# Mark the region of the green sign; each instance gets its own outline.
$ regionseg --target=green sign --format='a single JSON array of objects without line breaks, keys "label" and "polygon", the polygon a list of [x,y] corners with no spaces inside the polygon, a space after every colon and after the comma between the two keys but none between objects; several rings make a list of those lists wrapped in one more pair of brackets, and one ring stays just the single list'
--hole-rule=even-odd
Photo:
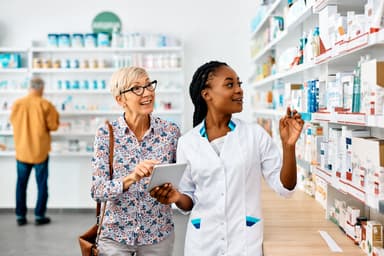
[{"label": "green sign", "polygon": [[115,14],[111,12],[101,12],[93,19],[92,24],[92,29],[94,33],[105,32],[112,34],[113,31],[116,30],[116,32],[120,32],[121,30],[121,22],[119,17]]}]

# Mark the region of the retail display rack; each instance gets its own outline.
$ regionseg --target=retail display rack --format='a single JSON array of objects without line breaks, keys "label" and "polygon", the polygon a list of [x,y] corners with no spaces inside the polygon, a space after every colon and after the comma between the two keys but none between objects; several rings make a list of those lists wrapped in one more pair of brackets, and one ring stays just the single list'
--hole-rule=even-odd
[{"label": "retail display rack", "polygon": [[158,81],[154,114],[174,122],[183,130],[184,84],[183,45],[175,46],[149,47],[132,47],[128,48],[116,47],[46,47],[12,48],[0,47],[0,75],[0,144],[2,148],[0,156],[5,157],[14,156],[12,130],[9,120],[10,109],[14,100],[27,94],[28,80],[33,76],[39,76],[44,79],[46,85],[44,94],[55,106],[60,113],[60,127],[57,132],[52,132],[52,149],[51,156],[60,157],[85,156],[89,158],[92,154],[93,140],[97,127],[107,119],[111,120],[122,114],[122,110],[118,106],[109,91],[108,82],[112,73],[121,67],[135,65],[143,67],[148,71],[150,78]]},{"label": "retail display rack", "polygon": [[[374,228],[381,228],[384,223],[384,147],[384,80],[382,76],[384,69],[384,31],[382,21],[384,4],[382,0],[362,1],[285,1],[262,1],[261,10],[252,22],[253,31],[251,37],[252,72],[249,81],[252,86],[253,120],[262,124],[280,144],[278,133],[278,121],[285,113],[285,109],[289,106],[299,111],[306,122],[302,135],[297,144],[297,158],[299,174],[299,187],[313,196],[325,209],[326,217],[339,225],[346,234],[368,254],[379,253],[383,246],[383,234],[380,242],[373,239],[368,233]],[[361,225],[364,225],[364,237],[359,237]]]}]

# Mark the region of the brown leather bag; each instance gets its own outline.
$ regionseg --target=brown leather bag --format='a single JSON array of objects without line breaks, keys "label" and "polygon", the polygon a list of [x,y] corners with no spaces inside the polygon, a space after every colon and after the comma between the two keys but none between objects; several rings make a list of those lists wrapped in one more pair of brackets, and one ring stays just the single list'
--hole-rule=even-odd
[{"label": "brown leather bag", "polygon": [[[101,231],[101,226],[103,219],[106,207],[106,203],[104,204],[103,213],[100,220],[100,213],[101,203],[97,203],[96,210],[96,224],[95,224],[83,234],[79,236],[79,242],[82,256],[99,256],[99,251],[97,247],[98,241]],[[108,125],[109,131],[109,170],[110,179],[112,179],[113,173],[113,156],[114,144],[113,129],[110,123],[107,120],[106,123]]]},{"label": "brown leather bag", "polygon": [[79,242],[82,256],[95,256],[99,255],[99,251],[98,250],[96,240],[97,242],[98,228],[98,224],[94,224],[92,227],[79,237]]}]

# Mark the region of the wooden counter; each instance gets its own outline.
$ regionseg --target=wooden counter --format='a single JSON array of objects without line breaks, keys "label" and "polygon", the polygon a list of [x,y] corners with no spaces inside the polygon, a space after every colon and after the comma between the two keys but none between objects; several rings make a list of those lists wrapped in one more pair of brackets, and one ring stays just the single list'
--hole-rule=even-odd
[{"label": "wooden counter", "polygon": [[[325,219],[325,211],[317,201],[313,198],[298,189],[292,198],[286,199],[281,197],[271,190],[265,183],[263,186],[263,213],[265,222],[264,227],[264,256],[322,256],[333,255],[342,256],[346,255],[351,256],[360,256],[367,255],[357,246],[333,223]],[[320,235],[319,230],[326,231],[344,252],[331,252],[328,246],[324,240]]]}]

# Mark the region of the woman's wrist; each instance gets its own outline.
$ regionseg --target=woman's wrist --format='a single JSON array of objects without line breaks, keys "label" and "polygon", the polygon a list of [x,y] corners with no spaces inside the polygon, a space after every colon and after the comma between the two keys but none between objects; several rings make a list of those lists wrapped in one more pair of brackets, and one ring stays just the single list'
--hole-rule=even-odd
[{"label": "woman's wrist", "polygon": [[131,173],[130,175],[126,176],[123,180],[123,190],[126,191],[129,187],[131,185],[135,182],[136,182],[136,181]]},{"label": "woman's wrist", "polygon": [[291,150],[295,150],[295,146],[297,146],[295,144],[283,143],[283,149]]}]

